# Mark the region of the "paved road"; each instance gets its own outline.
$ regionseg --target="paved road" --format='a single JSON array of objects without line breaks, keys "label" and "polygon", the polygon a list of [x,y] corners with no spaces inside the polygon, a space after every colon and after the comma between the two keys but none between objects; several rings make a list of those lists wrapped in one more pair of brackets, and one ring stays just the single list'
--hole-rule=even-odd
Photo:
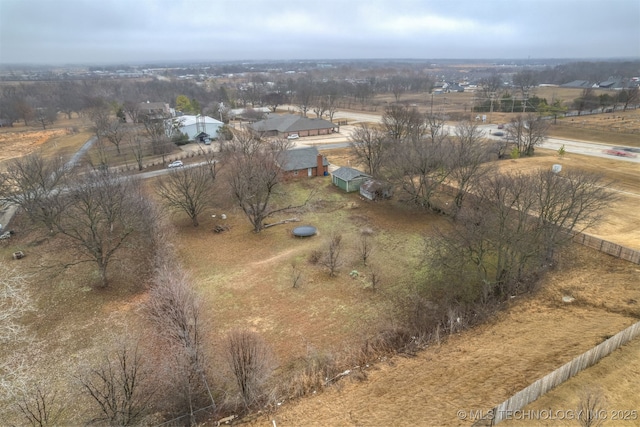
[{"label": "paved road", "polygon": [[[334,148],[342,148],[348,146],[348,136],[353,129],[360,123],[379,123],[381,120],[381,114],[371,113],[359,113],[345,112],[337,111],[334,117],[336,119],[347,119],[350,125],[341,126],[340,134],[325,135],[313,137],[305,137],[298,140],[297,145],[317,145],[327,149]],[[613,145],[556,138],[549,138],[539,147],[556,151],[564,145],[566,153],[579,154],[616,160],[636,163],[640,163],[640,156],[633,158],[613,156],[605,153],[604,151],[613,147]],[[502,138],[489,133],[498,130],[496,124],[482,124],[478,127],[485,132],[485,136],[491,139],[498,140]],[[450,134],[454,134],[455,125],[448,125],[444,127]]]}]

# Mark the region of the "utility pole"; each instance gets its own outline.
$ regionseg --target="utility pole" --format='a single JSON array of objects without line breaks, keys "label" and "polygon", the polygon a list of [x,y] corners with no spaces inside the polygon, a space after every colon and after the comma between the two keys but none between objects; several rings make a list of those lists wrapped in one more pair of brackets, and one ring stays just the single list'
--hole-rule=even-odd
[{"label": "utility pole", "polygon": [[491,92],[490,95],[490,108],[489,123],[492,123],[493,102],[494,101],[495,93],[496,92]]},{"label": "utility pole", "polygon": [[434,98],[434,94],[435,93],[431,92],[431,109],[430,114],[433,115],[433,106]]}]

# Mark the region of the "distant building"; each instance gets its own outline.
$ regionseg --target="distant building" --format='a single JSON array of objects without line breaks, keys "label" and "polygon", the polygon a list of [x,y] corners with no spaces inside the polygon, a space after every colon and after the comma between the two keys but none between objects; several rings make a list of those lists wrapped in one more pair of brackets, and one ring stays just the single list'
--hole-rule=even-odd
[{"label": "distant building", "polygon": [[572,88],[587,88],[592,87],[592,85],[589,81],[583,80],[575,80],[570,82],[560,85],[561,87]]},{"label": "distant building", "polygon": [[188,136],[189,141],[194,141],[198,139],[200,142],[204,142],[209,137],[213,139],[217,138],[219,128],[224,125],[224,123],[210,117],[206,116],[183,115],[183,116],[178,117],[167,120],[167,136],[172,138],[178,131]]},{"label": "distant building", "polygon": [[289,114],[281,115],[271,114],[268,118],[248,125],[249,130],[263,137],[281,137],[285,138],[295,133],[300,137],[324,135],[339,131],[339,126],[327,120],[315,118],[308,118],[293,114]]},{"label": "distant building", "polygon": [[[138,104],[137,109],[137,121],[148,119],[152,120],[164,120],[175,115],[175,111],[171,109],[168,103],[160,102],[152,102],[146,101]],[[125,113],[125,118],[127,122],[134,122],[136,118],[131,117],[129,113]]]}]

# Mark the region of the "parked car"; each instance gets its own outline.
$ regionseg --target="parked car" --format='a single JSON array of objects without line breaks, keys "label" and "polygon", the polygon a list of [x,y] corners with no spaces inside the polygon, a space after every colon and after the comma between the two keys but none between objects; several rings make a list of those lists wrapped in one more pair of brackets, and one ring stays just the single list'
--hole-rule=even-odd
[{"label": "parked car", "polygon": [[500,124],[496,127],[499,129],[504,129],[504,124]]},{"label": "parked car", "polygon": [[617,156],[634,158],[638,155],[630,151],[626,151],[625,149],[617,148],[613,148],[611,149],[605,150],[604,153],[611,155]]},{"label": "parked car", "polygon": [[286,138],[291,140],[294,139],[298,139],[299,137],[299,135],[297,134],[291,134]]},{"label": "parked car", "polygon": [[182,167],[184,165],[182,161],[181,160],[177,160],[172,162],[168,165],[168,168]]},{"label": "parked car", "polygon": [[504,132],[500,131],[497,131],[493,133],[493,135],[498,136],[504,136]]}]

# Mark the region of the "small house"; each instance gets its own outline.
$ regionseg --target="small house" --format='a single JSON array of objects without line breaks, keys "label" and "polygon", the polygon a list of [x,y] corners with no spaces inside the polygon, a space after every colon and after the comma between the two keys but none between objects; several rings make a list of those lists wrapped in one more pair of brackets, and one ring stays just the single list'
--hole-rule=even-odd
[{"label": "small house", "polygon": [[284,171],[286,177],[308,176],[308,177],[328,175],[328,170],[329,162],[323,155],[319,153],[316,147],[304,147],[286,150],[282,163],[278,166]]},{"label": "small house", "polygon": [[354,168],[346,167],[341,167],[332,172],[332,183],[346,192],[353,192],[358,191],[362,183],[371,178],[371,176]]}]

